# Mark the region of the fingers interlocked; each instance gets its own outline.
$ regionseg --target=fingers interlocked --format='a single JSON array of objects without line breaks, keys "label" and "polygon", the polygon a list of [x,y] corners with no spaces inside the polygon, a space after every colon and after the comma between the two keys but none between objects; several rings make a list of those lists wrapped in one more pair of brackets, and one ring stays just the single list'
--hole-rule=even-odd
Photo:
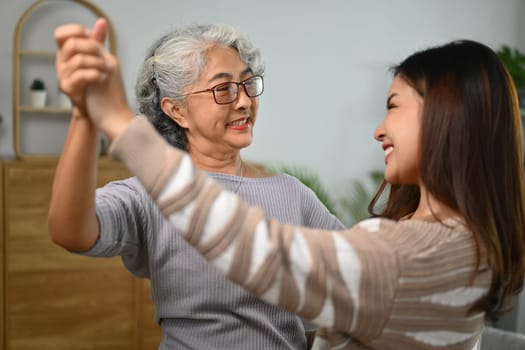
[{"label": "fingers interlocked", "polygon": [[57,45],[59,49],[56,55],[56,67],[57,77],[59,81],[60,89],[71,98],[75,107],[85,109],[85,89],[89,84],[103,81],[106,77],[109,68],[105,58],[105,50],[103,44],[99,41],[104,39],[80,25],[71,24],[59,27],[55,30],[54,34]]}]

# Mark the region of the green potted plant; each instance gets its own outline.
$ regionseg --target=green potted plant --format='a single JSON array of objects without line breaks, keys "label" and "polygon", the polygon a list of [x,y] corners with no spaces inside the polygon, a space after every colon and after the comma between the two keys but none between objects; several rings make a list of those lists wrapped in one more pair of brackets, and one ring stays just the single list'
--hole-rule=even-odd
[{"label": "green potted plant", "polygon": [[523,110],[525,107],[525,55],[517,49],[510,47],[506,45],[502,45],[501,49],[496,51],[498,56],[509,72],[512,78],[517,90],[520,103],[520,108]]},{"label": "green potted plant", "polygon": [[46,105],[47,93],[46,87],[44,81],[40,79],[36,78],[32,81],[32,82],[30,86],[31,98],[31,105],[36,108],[42,108]]},{"label": "green potted plant", "polygon": [[[369,172],[365,178],[364,178],[351,181],[349,189],[343,191],[344,195],[339,201],[337,215],[342,222],[347,226],[351,226],[364,219],[370,217],[368,206],[384,178],[384,172],[381,170],[373,170]],[[379,205],[383,202],[380,200]]]},{"label": "green potted plant", "polygon": [[307,167],[282,165],[272,166],[265,166],[267,171],[275,173],[285,173],[295,177],[314,192],[317,196],[320,201],[324,204],[331,213],[336,214],[335,201],[331,197],[328,191],[322,183],[319,174],[315,171]]},{"label": "green potted plant", "polygon": [[384,175],[382,170],[374,170],[369,172],[366,178],[359,180],[351,181],[349,188],[340,193],[341,198],[337,198],[330,194],[322,182],[318,173],[310,168],[298,166],[289,166],[285,165],[277,166],[271,166],[265,165],[265,170],[276,173],[286,173],[295,177],[312,190],[329,211],[338,217],[342,223],[349,227],[370,216],[368,209],[368,205],[375,194],[379,186],[383,179]]}]

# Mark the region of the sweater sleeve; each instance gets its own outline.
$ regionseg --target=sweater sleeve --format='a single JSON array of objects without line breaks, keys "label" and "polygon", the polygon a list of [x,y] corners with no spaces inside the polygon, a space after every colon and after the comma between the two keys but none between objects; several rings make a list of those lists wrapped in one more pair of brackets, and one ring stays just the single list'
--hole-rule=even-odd
[{"label": "sweater sleeve", "polygon": [[168,219],[201,254],[236,282],[264,300],[293,312],[322,326],[364,339],[377,337],[390,314],[399,273],[397,260],[388,241],[381,232],[386,226],[395,224],[375,219],[367,220],[347,231],[329,231],[286,225],[267,219],[262,209],[249,207],[231,192],[224,191],[221,185],[208,178],[205,174],[194,167],[188,155],[168,145],[155,131],[145,118],[137,118],[111,146],[110,151],[113,156],[121,161],[137,176]]}]

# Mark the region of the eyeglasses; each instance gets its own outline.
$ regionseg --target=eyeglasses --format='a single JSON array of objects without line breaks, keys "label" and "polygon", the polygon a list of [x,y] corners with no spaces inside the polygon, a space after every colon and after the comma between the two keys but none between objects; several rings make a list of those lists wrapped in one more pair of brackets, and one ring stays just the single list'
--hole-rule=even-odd
[{"label": "eyeglasses", "polygon": [[188,93],[180,96],[184,96],[206,92],[213,93],[213,96],[216,103],[222,105],[232,103],[238,99],[239,91],[239,86],[243,86],[246,95],[250,97],[255,97],[259,96],[263,93],[264,89],[263,77],[258,74],[240,82],[227,82],[219,84],[207,89]]}]

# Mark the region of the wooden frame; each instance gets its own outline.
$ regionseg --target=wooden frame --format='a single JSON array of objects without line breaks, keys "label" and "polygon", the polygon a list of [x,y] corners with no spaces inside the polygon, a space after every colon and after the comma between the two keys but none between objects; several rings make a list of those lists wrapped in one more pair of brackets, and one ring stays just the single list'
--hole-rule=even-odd
[{"label": "wooden frame", "polygon": [[58,155],[54,156],[46,154],[27,154],[22,151],[21,146],[21,112],[37,113],[50,116],[64,114],[70,114],[72,110],[65,108],[48,107],[40,108],[34,108],[30,106],[21,106],[20,90],[21,66],[20,62],[23,56],[40,57],[52,59],[55,55],[55,51],[39,51],[25,50],[21,48],[21,33],[28,18],[36,9],[47,4],[60,2],[67,3],[76,3],[84,7],[98,17],[104,17],[108,22],[108,41],[110,53],[117,55],[117,42],[113,26],[103,11],[93,4],[86,0],[38,0],[29,7],[21,16],[16,26],[13,43],[13,113],[14,117],[13,124],[13,139],[15,154],[18,159],[45,158],[57,158]]}]

